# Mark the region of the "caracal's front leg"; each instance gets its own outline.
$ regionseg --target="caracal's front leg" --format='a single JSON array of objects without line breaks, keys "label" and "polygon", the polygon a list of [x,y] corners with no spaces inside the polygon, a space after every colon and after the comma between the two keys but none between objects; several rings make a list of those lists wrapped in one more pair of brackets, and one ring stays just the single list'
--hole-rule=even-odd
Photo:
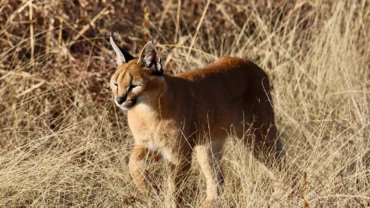
[{"label": "caracal's front leg", "polygon": [[206,193],[207,196],[202,205],[205,208],[217,207],[218,199],[221,192],[224,180],[221,168],[220,162],[222,158],[223,152],[222,150],[224,145],[224,141],[218,141],[216,142],[212,142],[209,144],[200,145],[196,147],[197,160],[206,179],[207,190]]},{"label": "caracal's front leg", "polygon": [[135,184],[141,193],[145,194],[149,194],[149,189],[147,177],[147,172],[145,166],[145,159],[148,152],[148,150],[146,147],[139,145],[135,145],[133,148],[129,161],[129,171],[132,178]]},{"label": "caracal's front leg", "polygon": [[175,156],[175,157],[174,161],[170,161],[170,171],[169,184],[167,196],[166,207],[177,207],[179,208],[184,207],[184,192],[185,188],[184,186],[185,182],[189,175],[189,171],[191,167],[191,154],[183,154],[185,155]]}]

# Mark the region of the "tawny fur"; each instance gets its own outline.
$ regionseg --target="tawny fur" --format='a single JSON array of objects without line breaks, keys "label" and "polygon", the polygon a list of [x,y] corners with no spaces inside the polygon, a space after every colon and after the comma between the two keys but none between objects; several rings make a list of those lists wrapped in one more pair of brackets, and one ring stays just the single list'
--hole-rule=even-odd
[{"label": "tawny fur", "polygon": [[[145,170],[145,157],[148,152],[157,151],[170,162],[173,178],[170,187],[170,202],[180,207],[182,203],[181,190],[176,189],[187,177],[190,166],[193,150],[195,150],[202,171],[206,179],[207,187],[207,196],[203,204],[204,207],[211,207],[215,205],[221,191],[223,180],[220,164],[220,160],[222,156],[222,148],[226,138],[231,134],[244,139],[247,146],[253,146],[254,155],[259,159],[268,164],[274,160],[280,160],[282,149],[281,144],[277,136],[268,77],[265,72],[252,62],[230,57],[220,59],[216,62],[208,66],[172,76],[164,74],[153,74],[149,67],[151,62],[146,66],[144,61],[154,61],[154,64],[161,64],[157,53],[151,44],[144,49],[139,59],[133,59],[119,66],[111,79],[111,86],[115,97],[126,96],[125,102],[116,104],[127,112],[129,126],[135,141],[129,163],[130,173],[136,185],[141,192],[148,194],[152,186]],[[254,138],[245,138],[245,133],[249,128],[254,134]],[[264,159],[265,155],[270,155],[269,161]]]}]

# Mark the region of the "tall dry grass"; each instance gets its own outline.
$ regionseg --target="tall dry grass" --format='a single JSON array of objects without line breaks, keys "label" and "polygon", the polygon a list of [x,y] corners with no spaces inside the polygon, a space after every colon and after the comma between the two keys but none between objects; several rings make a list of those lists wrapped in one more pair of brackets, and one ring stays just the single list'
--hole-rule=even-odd
[{"label": "tall dry grass", "polygon": [[[140,2],[131,0],[119,2],[107,0],[46,1],[2,0],[0,6],[0,206],[5,207],[132,207],[163,206],[164,195],[160,194],[146,199],[138,193],[127,172],[127,162],[132,140],[125,119],[125,114],[114,107],[108,87],[108,80],[114,69],[114,59],[107,38],[111,31],[115,31],[120,43],[134,53],[138,53],[144,42],[150,39],[156,40],[168,73],[177,73],[207,64],[219,57],[229,55],[252,59],[267,71],[271,79],[277,124],[287,152],[285,169],[273,172],[278,181],[273,182],[250,155],[239,144],[237,140],[229,140],[223,162],[226,177],[225,189],[220,202],[225,207],[370,207],[370,95],[370,6],[367,0],[327,1],[302,0],[252,1],[223,0],[211,1],[156,1]],[[205,182],[195,162],[191,177],[186,184],[189,190],[188,201],[190,207],[198,207],[204,197]],[[166,169],[166,163],[152,163],[151,171],[155,177],[165,177],[162,169]],[[274,188],[275,184],[280,184],[279,189]]]}]

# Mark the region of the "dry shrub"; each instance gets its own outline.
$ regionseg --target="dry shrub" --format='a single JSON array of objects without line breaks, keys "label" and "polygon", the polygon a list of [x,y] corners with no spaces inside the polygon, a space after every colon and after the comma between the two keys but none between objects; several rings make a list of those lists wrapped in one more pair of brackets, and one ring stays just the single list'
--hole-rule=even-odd
[{"label": "dry shrub", "polygon": [[[161,206],[164,195],[156,195],[151,198],[143,198],[136,190],[127,172],[127,161],[132,141],[125,119],[125,114],[114,107],[108,87],[108,80],[115,67],[112,53],[107,38],[112,30],[121,44],[136,55],[147,40],[154,39],[160,49],[167,73],[176,73],[209,63],[218,57],[229,55],[252,59],[268,72],[274,87],[273,96],[277,123],[287,151],[286,166],[282,171],[274,171],[282,190],[274,189],[267,175],[236,141],[230,140],[227,146],[224,161],[226,180],[221,202],[224,207],[285,207],[289,206],[320,207],[370,207],[369,102],[370,76],[370,10],[368,1],[315,1],[311,0],[293,1],[286,0],[216,1],[112,1],[108,0],[38,1],[5,0],[0,3],[0,178],[0,204],[4,207],[24,206],[129,207]],[[189,206],[198,208],[204,195],[204,179],[200,175],[198,166],[194,164],[193,174],[187,184],[189,188]],[[161,167],[166,167],[166,163],[153,163],[151,168],[156,176],[162,175]]]}]

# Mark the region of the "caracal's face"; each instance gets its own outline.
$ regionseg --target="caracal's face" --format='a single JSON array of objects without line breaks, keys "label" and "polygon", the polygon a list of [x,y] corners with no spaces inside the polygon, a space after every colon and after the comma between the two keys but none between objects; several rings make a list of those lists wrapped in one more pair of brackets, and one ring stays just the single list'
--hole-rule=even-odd
[{"label": "caracal's face", "polygon": [[111,36],[110,38],[110,42],[116,54],[117,69],[111,78],[110,84],[114,97],[115,102],[117,106],[124,110],[128,110],[132,108],[137,104],[143,100],[143,97],[148,90],[154,86],[148,86],[151,81],[151,75],[162,75],[163,73],[161,62],[161,60],[152,42],[150,41],[145,45],[138,59],[136,59],[130,54],[126,50],[120,49]]},{"label": "caracal's face", "polygon": [[141,69],[141,68],[137,63],[137,59],[135,59],[128,62],[129,63],[124,63],[118,67],[115,73],[111,76],[110,86],[112,90],[114,97],[114,101],[118,107],[124,110],[128,110],[135,106],[140,100],[143,95],[148,81],[147,77],[147,72]]}]

